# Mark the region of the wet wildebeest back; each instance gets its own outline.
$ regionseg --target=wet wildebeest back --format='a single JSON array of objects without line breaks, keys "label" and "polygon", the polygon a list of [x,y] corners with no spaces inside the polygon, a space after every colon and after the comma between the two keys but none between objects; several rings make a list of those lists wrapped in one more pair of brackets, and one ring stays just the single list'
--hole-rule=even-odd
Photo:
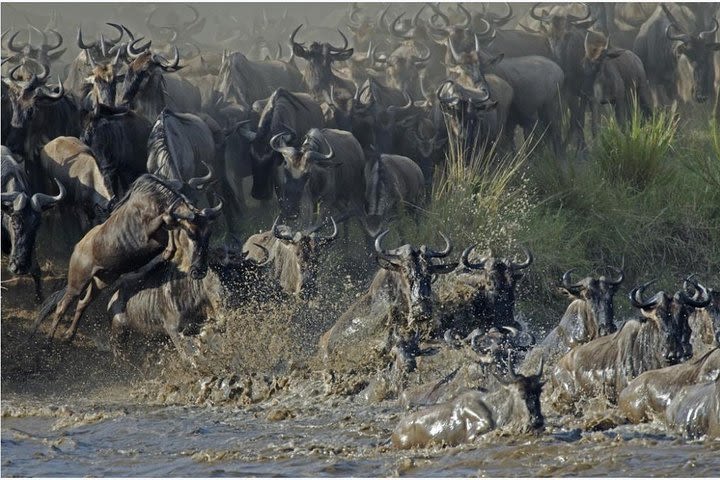
[{"label": "wet wildebeest back", "polygon": [[710,439],[720,438],[720,373],[715,379],[700,384],[687,386],[680,390],[670,403],[665,412],[665,421],[671,429],[676,430],[689,437],[701,437],[706,435]]},{"label": "wet wildebeest back", "polygon": [[325,363],[335,368],[362,368],[385,363],[392,345],[392,331],[406,339],[419,332],[421,339],[429,339],[437,333],[437,326],[433,321],[431,279],[434,274],[445,274],[454,269],[458,264],[434,264],[433,259],[446,257],[451,252],[451,245],[447,239],[444,250],[436,251],[424,245],[419,248],[409,245],[386,251],[380,245],[388,230],[376,237],[375,246],[381,268],[376,274],[368,291],[356,301],[320,339],[320,353]]},{"label": "wet wildebeest back", "polygon": [[583,397],[590,398],[602,395],[612,403],[616,403],[619,394],[632,379],[644,372],[683,362],[692,355],[689,339],[688,315],[696,308],[701,308],[709,302],[705,288],[701,300],[692,299],[682,290],[671,296],[661,291],[649,300],[642,299],[642,293],[649,283],[633,289],[630,295],[633,306],[640,309],[640,318],[626,321],[616,334],[599,338],[573,349],[561,358],[552,376],[554,401],[559,408],[572,405]]},{"label": "wet wildebeest back", "polygon": [[514,317],[515,295],[516,284],[523,276],[522,270],[530,266],[533,260],[530,250],[524,249],[526,259],[520,263],[509,259],[496,257],[491,251],[474,263],[468,258],[476,245],[472,245],[465,250],[461,256],[461,268],[449,275],[438,280],[436,288],[438,295],[437,316],[443,331],[450,329],[463,337],[476,328],[486,331],[492,327],[501,328],[507,326],[521,328]]},{"label": "wet wildebeest back", "polygon": [[34,332],[41,322],[55,309],[51,332],[53,336],[62,317],[75,300],[79,300],[71,325],[64,337],[70,341],[76,332],[80,318],[97,293],[111,284],[123,275],[171,257],[177,248],[173,237],[180,234],[187,235],[193,245],[189,268],[190,275],[197,280],[203,278],[207,271],[207,255],[211,223],[219,215],[222,204],[212,208],[198,209],[179,191],[182,186],[181,182],[171,182],[146,174],[138,179],[113,211],[107,221],[93,228],[77,243],[69,262],[67,286],[53,295],[43,304],[33,327]]},{"label": "wet wildebeest back", "polygon": [[57,196],[52,196],[41,193],[32,194],[29,181],[22,166],[18,164],[11,152],[6,147],[2,146],[0,169],[0,186],[2,190],[2,255],[8,255],[8,268],[13,275],[24,275],[30,273],[34,279],[36,296],[38,300],[42,300],[41,273],[37,260],[34,256],[35,238],[40,225],[42,212],[47,209],[52,207],[65,197],[65,189],[62,183],[56,179],[59,192]]},{"label": "wet wildebeest back", "polygon": [[479,436],[497,428],[508,428],[523,431],[537,431],[544,428],[544,418],[541,411],[540,397],[543,384],[541,380],[543,367],[542,363],[536,374],[531,376],[517,375],[511,368],[509,378],[501,380],[502,384],[497,390],[490,392],[475,390],[468,391],[447,402],[422,409],[402,419],[391,436],[392,443],[399,448],[425,447],[434,444],[452,446],[473,441]]},{"label": "wet wildebeest back", "polygon": [[684,363],[646,372],[631,381],[620,394],[618,402],[619,409],[628,420],[634,423],[649,421],[662,416],[672,400],[677,397],[679,392],[687,386],[714,380],[720,372],[720,349],[715,348],[697,359]]},{"label": "wet wildebeest back", "polygon": [[568,270],[562,277],[561,290],[572,299],[558,325],[546,336],[544,340],[529,353],[522,365],[521,371],[533,371],[542,357],[547,365],[554,365],[560,357],[576,346],[584,344],[601,336],[613,333],[617,330],[614,320],[614,296],[624,277],[622,270],[617,270],[618,278],[610,278],[603,276],[597,279],[591,277],[587,277],[577,282],[573,283],[571,279],[572,270]]}]

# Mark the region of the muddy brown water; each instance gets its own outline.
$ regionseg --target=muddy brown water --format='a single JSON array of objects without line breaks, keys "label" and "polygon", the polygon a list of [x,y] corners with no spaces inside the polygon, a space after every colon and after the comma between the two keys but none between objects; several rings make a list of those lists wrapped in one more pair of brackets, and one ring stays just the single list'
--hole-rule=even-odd
[{"label": "muddy brown water", "polygon": [[[658,423],[613,426],[603,424],[613,414],[600,406],[581,417],[563,417],[546,410],[546,431],[539,435],[492,432],[469,445],[397,451],[389,443],[390,434],[404,412],[395,400],[368,401],[366,386],[373,376],[334,374],[317,367],[312,360],[313,344],[333,317],[316,314],[326,310],[322,305],[282,307],[272,315],[254,310],[220,319],[203,337],[205,352],[214,367],[200,365],[197,372],[180,365],[170,346],[138,342],[123,359],[115,360],[107,348],[106,325],[101,309],[90,310],[87,325],[72,345],[45,342],[42,333],[29,342],[26,335],[35,310],[29,282],[7,282],[2,293],[2,456],[0,472],[2,476],[448,476],[717,476],[720,472],[720,441],[687,440]],[[355,289],[347,286],[347,297],[333,299],[347,305]],[[48,280],[47,292],[62,284],[62,279]]]}]

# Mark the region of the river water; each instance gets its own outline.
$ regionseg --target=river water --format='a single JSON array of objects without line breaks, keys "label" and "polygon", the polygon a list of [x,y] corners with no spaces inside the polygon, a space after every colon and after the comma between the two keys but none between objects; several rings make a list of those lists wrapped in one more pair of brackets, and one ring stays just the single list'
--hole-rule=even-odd
[{"label": "river water", "polygon": [[546,411],[546,430],[537,436],[496,430],[470,445],[398,451],[389,444],[390,433],[405,413],[395,400],[369,394],[368,382],[359,375],[336,375],[315,367],[308,359],[327,323],[318,324],[303,343],[299,331],[310,332],[318,316],[302,308],[307,315],[288,323],[285,311],[275,323],[269,314],[259,323],[256,317],[224,319],[221,335],[207,334],[204,342],[217,348],[207,352],[215,371],[194,371],[179,363],[171,348],[150,343],[130,360],[115,360],[102,341],[84,329],[72,345],[55,345],[49,350],[25,340],[34,307],[30,298],[9,298],[7,291],[3,300],[2,333],[2,456],[0,474],[5,477],[64,476],[405,476],[716,476],[720,475],[720,441],[684,439],[661,424],[619,425],[603,407],[577,418]]}]

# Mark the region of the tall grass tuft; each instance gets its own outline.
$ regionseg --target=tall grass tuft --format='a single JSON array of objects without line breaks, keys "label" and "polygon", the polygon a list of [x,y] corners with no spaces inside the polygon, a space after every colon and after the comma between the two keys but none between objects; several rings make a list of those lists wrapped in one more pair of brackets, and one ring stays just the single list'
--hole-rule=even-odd
[{"label": "tall grass tuft", "polygon": [[596,138],[592,154],[604,174],[610,178],[621,179],[634,188],[643,189],[651,179],[660,178],[668,173],[667,155],[676,136],[679,120],[675,110],[658,110],[649,118],[645,119],[634,101],[631,117],[627,124],[619,124],[613,115],[606,118]]}]

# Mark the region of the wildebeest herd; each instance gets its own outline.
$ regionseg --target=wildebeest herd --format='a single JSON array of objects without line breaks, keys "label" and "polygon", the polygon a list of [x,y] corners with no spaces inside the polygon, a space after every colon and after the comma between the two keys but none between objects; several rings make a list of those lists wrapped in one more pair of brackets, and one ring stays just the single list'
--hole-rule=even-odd
[{"label": "wildebeest herd", "polygon": [[[539,343],[515,315],[516,284],[534,258],[526,247],[521,260],[477,252],[471,244],[452,262],[452,241],[441,233],[443,247],[411,244],[388,247],[387,235],[400,213],[426,209],[452,143],[466,157],[489,151],[516,152],[519,138],[537,132],[551,153],[583,148],[608,107],[622,125],[636,108],[644,117],[674,102],[713,102],[717,111],[720,74],[717,4],[607,4],[535,5],[521,13],[512,6],[430,4],[349,7],[334,19],[337,29],[314,27],[285,14],[247,31],[234,30],[211,46],[194,39],[206,24],[197,7],[186,6],[190,20],[158,23],[161,7],[148,17],[142,34],[111,18],[93,41],[78,27],[75,39],[78,54],[69,65],[60,62],[66,40],[53,24],[3,33],[2,122],[2,248],[11,274],[33,276],[39,305],[33,333],[49,318],[48,336],[53,338],[67,314],[72,317],[63,339],[73,340],[85,311],[104,289],[112,293],[107,307],[116,350],[128,332],[166,333],[186,363],[195,365],[194,331],[217,312],[248,299],[269,300],[271,291],[309,301],[317,295],[317,271],[330,244],[348,245],[348,222],[356,222],[379,269],[367,289],[318,340],[318,356],[334,369],[387,370],[397,377],[399,402],[418,409],[401,421],[391,438],[397,447],[464,443],[492,429],[512,424],[534,431],[544,427],[542,409],[547,402],[557,411],[582,411],[583,399],[603,397],[633,423],[659,418],[691,435],[720,435],[720,294],[690,274],[675,291],[648,294],[652,281],[632,288],[629,298],[638,315],[620,322],[615,318],[613,300],[626,275],[621,268],[610,267],[604,276],[573,279],[572,269],[562,275],[560,287],[572,300],[559,324]],[[42,276],[33,246],[43,217],[53,218],[72,247],[59,256],[68,263],[66,286],[43,299]],[[444,350],[463,351],[477,368],[469,377],[454,371],[431,383],[409,386],[406,379],[423,359]],[[260,233],[243,238],[259,210],[276,212],[276,221]]]}]

